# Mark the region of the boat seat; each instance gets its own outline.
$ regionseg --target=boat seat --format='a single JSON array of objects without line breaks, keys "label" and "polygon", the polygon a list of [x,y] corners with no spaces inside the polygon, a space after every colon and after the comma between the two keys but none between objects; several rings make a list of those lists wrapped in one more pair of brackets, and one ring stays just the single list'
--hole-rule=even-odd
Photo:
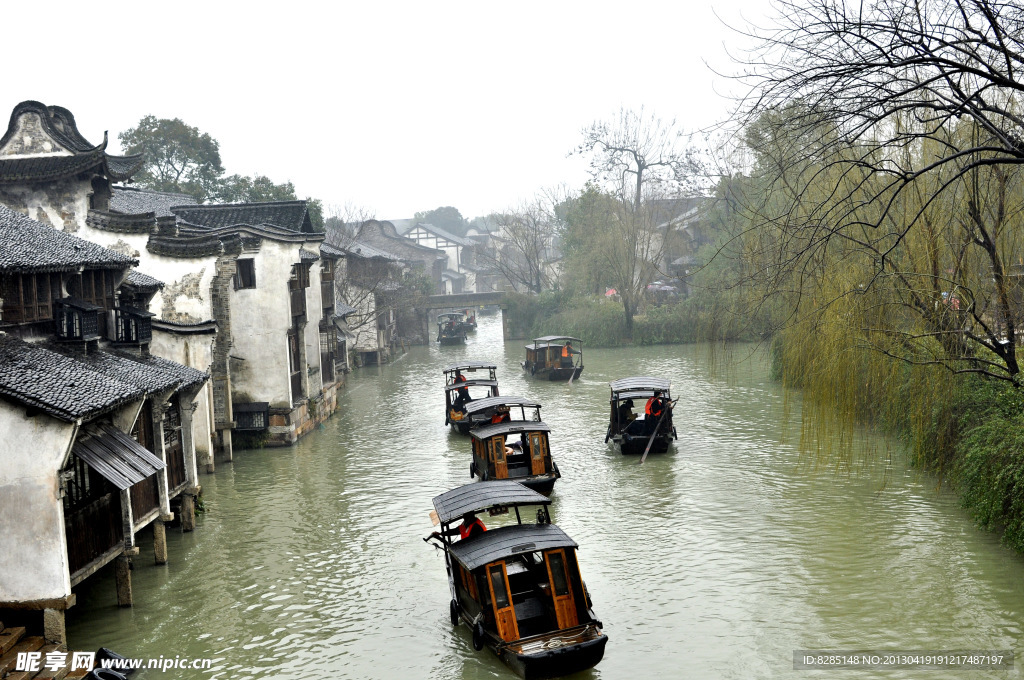
[{"label": "boat seat", "polygon": [[514,605],[515,612],[517,621],[521,622],[533,619],[547,616],[547,609],[542,600],[538,597],[531,597],[526,599],[522,602]]},{"label": "boat seat", "polygon": [[630,422],[623,430],[624,433],[635,436],[640,436],[644,435],[646,426],[644,419],[638,419]]}]

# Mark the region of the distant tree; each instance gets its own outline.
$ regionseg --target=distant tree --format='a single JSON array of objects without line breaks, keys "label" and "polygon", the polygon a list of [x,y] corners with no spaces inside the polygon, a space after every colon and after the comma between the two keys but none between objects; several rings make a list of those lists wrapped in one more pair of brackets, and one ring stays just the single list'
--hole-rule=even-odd
[{"label": "distant tree", "polygon": [[310,197],[306,197],[307,208],[314,231],[321,232],[325,232],[325,220],[323,214],[323,204],[321,199],[317,199]]},{"label": "distant tree", "polygon": [[666,122],[652,115],[623,109],[615,120],[595,123],[583,130],[584,140],[573,153],[589,155],[592,175],[596,185],[615,197],[616,210],[601,210],[600,238],[591,239],[587,248],[596,248],[594,261],[600,262],[605,275],[610,276],[623,304],[626,332],[632,336],[634,318],[640,309],[647,286],[658,274],[665,250],[665,234],[658,229],[654,200],[677,197],[696,188],[695,179],[701,175],[683,145],[674,121]]},{"label": "distant tree", "polygon": [[550,275],[547,268],[549,263],[552,240],[556,230],[554,213],[546,201],[540,198],[502,213],[492,213],[496,230],[492,234],[492,248],[480,251],[478,257],[481,263],[494,267],[516,291],[527,291],[539,293],[550,285]]},{"label": "distant tree", "polygon": [[215,198],[219,201],[228,203],[249,202],[283,201],[296,200],[295,188],[291,182],[276,184],[267,176],[258,174],[251,176],[241,176],[236,174],[224,178],[220,181]]},{"label": "distant tree", "polygon": [[126,154],[145,153],[145,164],[142,170],[135,176],[135,180],[140,186],[160,191],[178,192],[193,195],[200,203],[216,195],[223,169],[217,141],[208,134],[186,124],[180,119],[158,119],[150,114],[141,119],[138,125],[119,134],[119,139]]},{"label": "distant tree", "polygon": [[420,222],[428,223],[457,235],[461,236],[465,235],[468,224],[459,211],[459,210],[451,206],[444,206],[428,211],[415,213],[414,219]]}]

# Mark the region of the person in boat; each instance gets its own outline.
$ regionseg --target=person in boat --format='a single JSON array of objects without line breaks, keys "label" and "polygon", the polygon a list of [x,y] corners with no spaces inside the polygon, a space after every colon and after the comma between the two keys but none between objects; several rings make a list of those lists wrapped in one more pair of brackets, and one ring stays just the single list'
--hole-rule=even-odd
[{"label": "person in boat", "polygon": [[[462,411],[462,407],[466,402],[471,401],[468,388],[464,386],[457,390],[456,401],[458,404],[457,409]],[[453,383],[463,383],[467,382],[467,378],[462,374],[460,370],[456,370],[455,375],[453,379]]]},{"label": "person in boat", "polygon": [[490,423],[495,424],[511,421],[510,410],[507,405],[502,405],[497,407],[495,411],[492,415]]},{"label": "person in boat", "polygon": [[571,341],[566,341],[561,351],[561,363],[562,367],[572,367],[573,363],[572,355],[578,355],[582,353],[572,347]]},{"label": "person in boat", "polygon": [[[656,390],[653,395],[647,402],[645,408],[645,421],[646,425],[645,430],[648,435],[653,434],[662,415],[666,410],[671,411],[671,405],[666,402],[662,395],[662,391]],[[665,415],[666,422],[670,421],[671,413]]]},{"label": "person in boat", "polygon": [[474,512],[468,512],[463,515],[463,521],[461,525],[449,529],[443,532],[432,532],[431,537],[440,538],[442,535],[447,536],[453,536],[457,535],[463,540],[480,534],[488,530],[482,521],[476,517]]},{"label": "person in boat", "polygon": [[632,398],[621,401],[618,407],[617,419],[620,430],[625,428],[636,417],[632,410],[634,405]]}]

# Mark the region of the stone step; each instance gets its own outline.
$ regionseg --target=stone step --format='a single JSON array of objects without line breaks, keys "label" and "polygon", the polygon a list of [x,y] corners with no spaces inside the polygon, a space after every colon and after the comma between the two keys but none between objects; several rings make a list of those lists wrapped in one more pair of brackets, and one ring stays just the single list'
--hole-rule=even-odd
[{"label": "stone step", "polygon": [[[15,668],[18,653],[39,651],[46,643],[45,639],[40,636],[32,636],[23,639],[12,647],[7,653],[0,657],[0,678],[3,678]],[[21,629],[23,635],[24,629]]]},{"label": "stone step", "polygon": [[6,628],[0,629],[0,657],[8,651],[25,635],[26,629],[23,627],[15,627],[13,628]]},{"label": "stone step", "polygon": [[42,655],[40,666],[41,671],[21,671],[12,673],[3,680],[62,680],[67,675],[71,657],[67,657],[67,662],[56,671],[45,668],[46,655],[51,652],[59,651],[63,652],[64,650],[61,646],[54,644],[47,644],[38,650]]}]

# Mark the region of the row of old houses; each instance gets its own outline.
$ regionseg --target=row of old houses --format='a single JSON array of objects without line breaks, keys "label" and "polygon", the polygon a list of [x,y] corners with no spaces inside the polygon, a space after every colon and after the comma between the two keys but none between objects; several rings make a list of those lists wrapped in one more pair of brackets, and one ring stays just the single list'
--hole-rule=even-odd
[{"label": "row of old houses", "polygon": [[203,206],[187,195],[143,190],[130,186],[144,158],[117,156],[85,139],[68,110],[27,100],[14,108],[0,153],[0,621],[22,622],[62,644],[64,611],[75,603],[74,586],[113,562],[120,605],[132,603],[130,569],[140,531],[153,531],[154,562],[167,563],[166,524],[192,530],[202,473],[213,473],[216,461],[231,461],[236,444],[291,444],[337,410],[337,393],[351,364],[387,361],[402,329],[401,295],[410,281],[427,281],[435,292],[464,292],[481,282],[470,243],[421,225],[412,235],[400,234],[392,222],[368,220],[344,238],[329,238],[315,229],[305,200]]}]

